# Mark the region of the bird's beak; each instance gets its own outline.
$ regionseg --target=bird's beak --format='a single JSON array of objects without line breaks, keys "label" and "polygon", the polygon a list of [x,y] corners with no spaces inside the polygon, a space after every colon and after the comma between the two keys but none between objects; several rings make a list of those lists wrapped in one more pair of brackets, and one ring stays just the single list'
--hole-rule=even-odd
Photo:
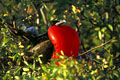
[{"label": "bird's beak", "polygon": [[66,22],[66,20],[62,20],[62,21],[56,23],[55,25],[57,26],[62,24]]}]

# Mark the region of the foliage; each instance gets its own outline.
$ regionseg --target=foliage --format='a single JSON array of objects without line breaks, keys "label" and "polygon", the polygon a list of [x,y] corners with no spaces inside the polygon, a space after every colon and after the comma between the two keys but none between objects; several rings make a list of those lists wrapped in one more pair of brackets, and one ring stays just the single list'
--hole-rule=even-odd
[{"label": "foliage", "polygon": [[[119,66],[120,58],[120,40],[119,42],[120,36],[120,5],[119,0],[63,0],[55,0],[57,1],[51,0],[40,0],[36,1],[32,0],[2,0],[0,3],[0,56],[0,79],[15,79],[19,80],[21,79],[40,80],[38,79],[47,80],[51,79],[64,80],[77,80],[81,79],[88,80],[114,80],[120,79],[119,77],[120,73],[120,64]],[[91,52],[87,53],[90,57],[83,59],[74,60],[72,57],[60,56],[60,59],[52,59],[50,63],[44,64],[43,65],[40,59],[41,55],[36,56],[38,57],[32,56],[33,61],[34,62],[30,63],[23,57],[26,57],[26,50],[32,45],[28,45],[21,37],[17,36],[11,35],[9,29],[8,30],[9,24],[13,24],[13,21],[15,21],[18,28],[22,29],[24,28],[20,27],[23,23],[27,26],[34,26],[39,30],[40,34],[42,34],[47,31],[47,30],[50,25],[50,21],[55,20],[61,20],[66,18],[67,22],[66,24],[71,26],[76,29],[79,35],[81,44],[80,45],[80,53],[87,51],[89,49],[104,43],[114,37],[115,37],[115,39],[111,41],[111,42],[100,48],[92,50]],[[55,65],[56,62],[59,62],[59,66]],[[82,55],[83,58],[86,55]],[[40,66],[38,64],[39,62]]]}]

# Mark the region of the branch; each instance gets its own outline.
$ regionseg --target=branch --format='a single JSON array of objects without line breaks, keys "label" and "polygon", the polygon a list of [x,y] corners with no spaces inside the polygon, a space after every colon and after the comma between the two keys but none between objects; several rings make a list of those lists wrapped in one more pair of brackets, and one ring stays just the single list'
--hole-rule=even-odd
[{"label": "branch", "polygon": [[41,10],[40,11],[43,18],[43,20],[45,24],[46,26],[47,24],[47,28],[48,27],[47,23],[48,24],[47,21],[46,15],[45,15],[43,11],[43,7],[39,9]]},{"label": "branch", "polygon": [[87,53],[93,50],[101,47],[107,44],[113,40],[114,39],[116,38],[114,36],[113,38],[102,44],[98,46],[94,47],[90,49],[85,52],[81,53],[78,57]]},{"label": "branch", "polygon": [[3,63],[4,57],[1,56],[0,59],[0,61],[3,71],[5,71],[5,65]]},{"label": "branch", "polygon": [[[80,22],[80,19],[78,19],[75,23],[77,30],[79,38],[81,34],[80,27],[79,25],[78,27],[78,22]],[[86,49],[84,45],[83,39],[80,38],[80,42],[82,47],[85,52],[86,50]]]},{"label": "branch", "polygon": [[4,24],[8,26],[5,27],[8,28],[10,32],[13,36],[19,35],[20,36],[25,40],[29,41],[31,36],[28,36],[24,31],[17,29],[16,25],[14,28],[14,25],[10,24],[10,23],[5,21]]}]

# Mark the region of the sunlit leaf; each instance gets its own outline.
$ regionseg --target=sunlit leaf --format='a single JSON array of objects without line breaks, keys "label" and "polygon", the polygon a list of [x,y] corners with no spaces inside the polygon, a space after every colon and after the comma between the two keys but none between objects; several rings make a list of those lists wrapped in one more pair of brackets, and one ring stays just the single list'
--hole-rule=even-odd
[{"label": "sunlit leaf", "polygon": [[46,67],[47,66],[42,66],[43,71],[48,73],[48,71]]},{"label": "sunlit leaf", "polygon": [[95,30],[98,31],[100,30],[100,27],[96,27]]},{"label": "sunlit leaf", "polygon": [[100,40],[102,39],[102,32],[100,31],[98,31],[98,35]]},{"label": "sunlit leaf", "polygon": [[18,80],[21,78],[19,76],[15,76],[15,79]]},{"label": "sunlit leaf", "polygon": [[6,32],[7,29],[3,28],[1,28],[1,31]]},{"label": "sunlit leaf", "polygon": [[76,8],[73,4],[72,6],[72,9],[75,14],[76,14]]},{"label": "sunlit leaf", "polygon": [[53,74],[57,72],[59,70],[56,68],[54,69],[53,69],[52,73],[53,71]]},{"label": "sunlit leaf", "polygon": [[108,26],[111,31],[113,31],[113,26],[109,24]]},{"label": "sunlit leaf", "polygon": [[109,64],[111,65],[109,66],[113,66],[113,59],[111,59]]},{"label": "sunlit leaf", "polygon": [[28,13],[32,13],[33,9],[32,9],[31,5],[28,5],[27,11]]},{"label": "sunlit leaf", "polygon": [[58,77],[55,78],[58,80],[63,80],[63,78],[58,76]]},{"label": "sunlit leaf", "polygon": [[20,45],[19,48],[24,48],[24,46],[22,45]]},{"label": "sunlit leaf", "polygon": [[23,71],[29,71],[29,68],[23,68]]},{"label": "sunlit leaf", "polygon": [[119,78],[120,76],[118,72],[117,71],[113,71],[113,75],[114,75]]},{"label": "sunlit leaf", "polygon": [[64,55],[64,53],[61,49],[61,54]]},{"label": "sunlit leaf", "polygon": [[119,57],[120,56],[120,52],[117,52],[116,55],[116,57]]},{"label": "sunlit leaf", "polygon": [[[119,26],[120,20],[120,15],[119,17],[120,11],[119,0],[96,0],[98,1],[92,0],[55,0],[57,1],[51,0],[41,0],[37,1],[27,0],[28,1],[22,0],[1,0],[0,3],[0,62],[1,66],[0,73],[0,80],[35,80],[110,80],[119,80],[120,78],[119,60],[120,52],[120,48],[119,50],[120,44],[120,24]],[[60,20],[64,19],[67,21],[66,23],[61,25],[68,25],[71,27],[79,29],[78,33],[80,34],[80,48],[79,53],[81,53],[90,49],[94,49],[86,54],[91,56],[89,60],[89,56],[82,55],[81,58],[74,59],[73,57],[69,57],[65,56],[63,51],[61,51],[61,54],[56,55],[60,58],[56,59],[50,59],[48,63],[47,64],[43,64],[41,58],[44,55],[38,54],[40,53],[36,51],[36,52],[29,56],[29,53],[26,53],[28,49],[32,47],[36,44],[29,42],[20,37],[21,32],[19,36],[15,34],[14,36],[8,28],[9,27],[10,28],[11,26],[12,30],[14,30],[13,25],[14,19],[16,23],[16,26],[20,31],[24,29],[24,27],[20,25],[24,23],[27,27],[34,26],[37,28],[41,35],[45,32],[47,32],[48,28],[51,26],[50,23],[53,20]],[[117,38],[103,46],[99,46],[97,45],[101,45],[101,43],[106,42],[112,38],[114,36]],[[99,47],[95,49],[93,48],[98,46]],[[49,55],[49,53],[46,54]],[[15,15],[15,20],[14,18]]]},{"label": "sunlit leaf", "polygon": [[107,68],[108,68],[108,65],[105,65],[102,67]]},{"label": "sunlit leaf", "polygon": [[110,18],[109,17],[109,13],[107,11],[105,14],[106,19]]},{"label": "sunlit leaf", "polygon": [[7,38],[3,40],[3,43],[7,43],[10,39],[11,38]]},{"label": "sunlit leaf", "polygon": [[100,30],[103,32],[104,32],[108,29],[105,27],[104,27]]}]

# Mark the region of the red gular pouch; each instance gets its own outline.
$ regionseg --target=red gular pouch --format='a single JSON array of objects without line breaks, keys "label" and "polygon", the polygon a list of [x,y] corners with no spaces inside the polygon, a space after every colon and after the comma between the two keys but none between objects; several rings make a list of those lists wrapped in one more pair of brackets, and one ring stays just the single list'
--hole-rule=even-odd
[{"label": "red gular pouch", "polygon": [[53,54],[52,57],[53,58],[57,58],[58,60],[59,57],[57,55],[58,52],[61,56],[62,55],[61,52],[61,50],[65,53],[63,54],[69,57],[73,56],[71,57],[77,57],[78,55],[80,42],[79,44],[79,37],[77,33],[72,27],[65,25],[54,25],[52,26],[48,29],[48,36],[54,46],[55,49]]}]

